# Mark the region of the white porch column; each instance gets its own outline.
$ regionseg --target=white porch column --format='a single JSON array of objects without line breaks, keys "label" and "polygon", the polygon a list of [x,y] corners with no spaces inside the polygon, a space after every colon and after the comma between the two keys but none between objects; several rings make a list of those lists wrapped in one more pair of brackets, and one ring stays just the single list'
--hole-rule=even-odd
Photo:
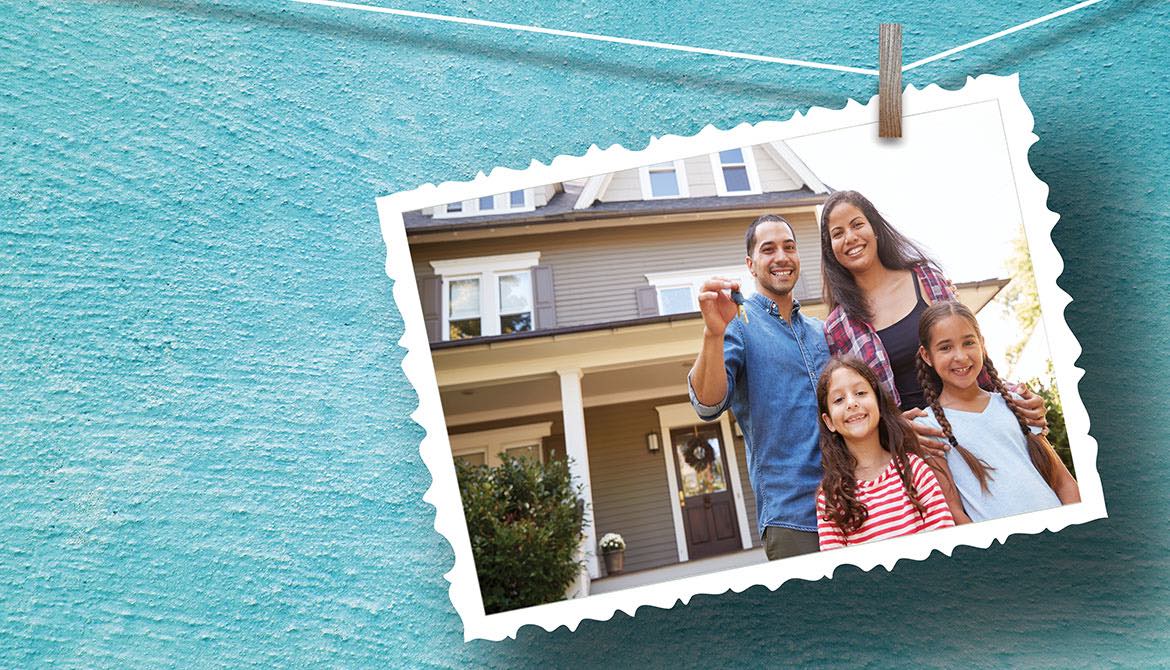
[{"label": "white porch column", "polygon": [[590,521],[584,532],[578,554],[585,560],[586,571],[591,579],[600,577],[600,572],[596,549],[596,526],[592,511],[593,506],[581,384],[582,371],[578,368],[570,368],[557,370],[560,380],[566,454],[569,459],[569,465],[573,483],[582,487],[582,495]]}]

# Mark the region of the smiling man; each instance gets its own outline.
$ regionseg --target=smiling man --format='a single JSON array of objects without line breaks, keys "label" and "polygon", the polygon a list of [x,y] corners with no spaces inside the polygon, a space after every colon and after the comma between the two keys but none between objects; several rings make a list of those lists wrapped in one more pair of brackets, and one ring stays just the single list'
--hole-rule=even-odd
[{"label": "smiling man", "polygon": [[820,419],[816,399],[816,382],[829,357],[821,320],[803,316],[792,292],[799,276],[800,264],[794,232],[787,220],[768,213],[753,221],[746,231],[746,264],[756,283],[756,293],[744,303],[748,321],[737,319],[738,307],[728,292],[740,289],[738,282],[716,277],[705,282],[698,298],[705,327],[700,351],[689,377],[691,401],[701,419],[711,421],[730,407],[744,434],[750,481],[755,493],[758,523],[769,560],[818,551],[815,497],[822,473],[818,440]]}]

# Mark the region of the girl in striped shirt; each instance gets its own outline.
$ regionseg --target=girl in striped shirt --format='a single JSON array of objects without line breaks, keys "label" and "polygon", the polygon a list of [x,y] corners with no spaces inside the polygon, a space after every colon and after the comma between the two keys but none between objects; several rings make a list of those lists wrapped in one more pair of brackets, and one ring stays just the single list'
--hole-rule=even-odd
[{"label": "girl in striped shirt", "polygon": [[818,537],[821,550],[901,536],[954,525],[954,519],[935,474],[918,454],[919,449],[914,430],[896,407],[892,398],[865,363],[852,356],[834,356],[824,368],[817,387],[817,399],[823,422],[820,441],[824,474],[817,498]]}]

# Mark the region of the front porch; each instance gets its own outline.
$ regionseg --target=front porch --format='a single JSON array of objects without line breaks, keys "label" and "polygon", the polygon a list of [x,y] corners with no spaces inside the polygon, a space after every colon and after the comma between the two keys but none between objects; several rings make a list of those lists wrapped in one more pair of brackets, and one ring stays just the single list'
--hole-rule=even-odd
[{"label": "front porch", "polygon": [[755,548],[703,559],[696,559],[684,562],[617,575],[603,577],[592,581],[589,587],[591,595],[610,592],[647,585],[663,583],[674,580],[759,564],[767,562],[763,547]]}]

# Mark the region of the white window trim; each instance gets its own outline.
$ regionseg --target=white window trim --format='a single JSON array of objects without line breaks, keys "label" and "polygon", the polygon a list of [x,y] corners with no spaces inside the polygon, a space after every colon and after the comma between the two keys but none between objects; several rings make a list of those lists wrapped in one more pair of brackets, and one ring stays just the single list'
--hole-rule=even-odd
[{"label": "white window trim", "polygon": [[647,282],[657,290],[659,314],[665,314],[663,307],[661,291],[670,288],[691,287],[692,312],[699,310],[697,297],[703,283],[712,277],[718,276],[730,279],[739,279],[741,286],[740,291],[746,298],[755,292],[755,284],[745,265],[703,268],[690,270],[645,274]]},{"label": "white window trim", "polygon": [[489,216],[532,211],[536,209],[533,188],[513,189],[513,191],[524,191],[524,205],[519,207],[512,207],[510,198],[512,191],[492,195],[495,207],[490,210],[481,210],[479,204],[479,197],[461,201],[463,210],[459,212],[447,212],[447,204],[435,206],[431,212],[434,219],[446,219],[463,218],[475,216]]},{"label": "white window trim", "polygon": [[[679,562],[685,562],[689,560],[684,523],[679,505],[679,483],[675,471],[674,450],[670,438],[670,431],[675,428],[690,426],[703,423],[696,415],[690,403],[656,406],[660,424],[660,437],[666,470],[669,493],[669,501],[674,527]],[[745,550],[752,549],[752,540],[748,522],[742,482],[728,413],[724,412],[718,419],[728,466],[728,484],[732,493],[740,531],[741,547]]]},{"label": "white window trim", "polygon": [[679,191],[679,195],[657,196],[653,196],[650,179],[650,171],[653,166],[649,165],[639,167],[639,177],[642,194],[644,200],[659,200],[684,198],[689,197],[689,187],[686,174],[684,160],[680,159],[672,161],[665,161],[673,164]]},{"label": "white window trim", "polygon": [[[452,457],[474,453],[486,453],[485,462],[493,468],[502,464],[501,456],[507,449],[519,446],[540,445],[542,439],[551,435],[552,422],[543,422],[475,432],[450,435],[449,440]],[[538,457],[543,463],[543,450],[537,449]]]},{"label": "white window trim", "polygon": [[484,457],[484,464],[487,465],[489,460],[488,453],[488,446],[481,446],[479,447],[456,450],[452,450],[453,459],[460,457],[475,454],[482,454]]},{"label": "white window trim", "polygon": [[746,191],[728,191],[722,163],[718,151],[709,155],[718,197],[758,194],[762,193],[762,189],[757,166],[754,156],[753,147],[747,147],[731,147],[727,150],[739,148],[744,158],[744,166],[746,170],[750,189]]},{"label": "white window trim", "polygon": [[[498,276],[531,271],[540,262],[540,252],[525,253],[432,261],[430,265],[436,274],[442,276],[442,296],[441,311],[442,317],[441,334],[443,342],[450,339],[449,287],[453,280],[475,278],[479,279],[481,337],[500,335],[500,312],[497,286]],[[535,320],[535,298],[530,294],[530,310]]]}]

